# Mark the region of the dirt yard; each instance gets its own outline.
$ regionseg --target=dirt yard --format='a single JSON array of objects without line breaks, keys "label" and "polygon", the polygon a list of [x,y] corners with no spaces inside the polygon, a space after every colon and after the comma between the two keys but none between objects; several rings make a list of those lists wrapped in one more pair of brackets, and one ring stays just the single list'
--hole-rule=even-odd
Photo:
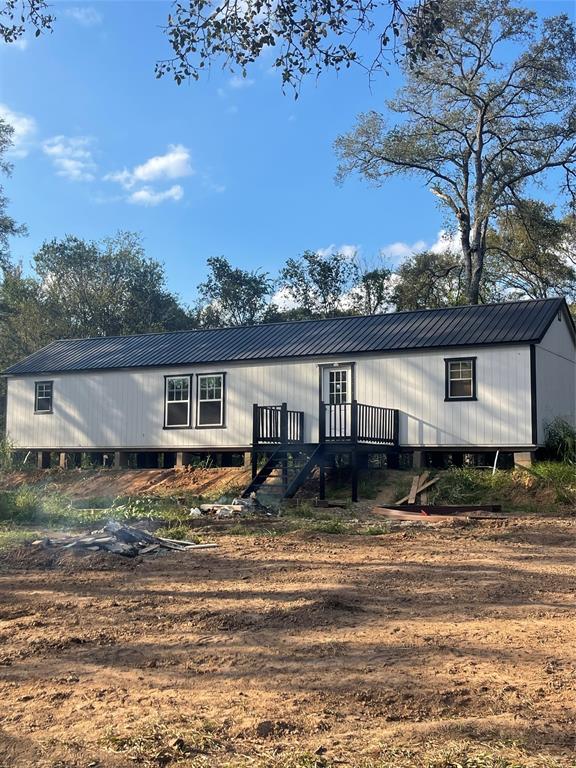
[{"label": "dirt yard", "polygon": [[311,768],[315,766],[417,766],[450,767],[574,766],[576,758],[576,519],[540,522],[495,523],[411,530],[379,536],[335,536],[299,533],[278,537],[223,536],[218,549],[129,561],[110,555],[57,556],[22,548],[3,554],[0,563],[0,767],[5,768],[119,768],[123,766],[272,766]]},{"label": "dirt yard", "polygon": [[125,470],[79,470],[61,471],[57,470],[15,471],[3,475],[0,479],[0,487],[4,490],[13,490],[21,487],[42,488],[48,493],[62,493],[74,499],[131,495],[163,495],[183,493],[194,494],[200,496],[207,493],[213,495],[224,494],[241,488],[248,484],[251,474],[250,469],[234,468],[201,468],[178,471],[173,469]]}]

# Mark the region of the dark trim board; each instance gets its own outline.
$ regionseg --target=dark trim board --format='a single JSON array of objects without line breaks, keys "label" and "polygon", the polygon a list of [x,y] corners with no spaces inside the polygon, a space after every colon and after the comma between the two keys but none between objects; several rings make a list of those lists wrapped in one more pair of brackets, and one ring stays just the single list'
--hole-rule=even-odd
[{"label": "dark trim board", "polygon": [[537,395],[537,378],[536,355],[536,346],[532,343],[530,346],[530,376],[531,398],[531,418],[532,438],[533,444],[538,445],[538,418]]},{"label": "dark trim board", "polygon": [[[460,445],[444,446],[434,446],[404,445],[396,446],[362,443],[358,444],[346,443],[329,443],[324,444],[326,451],[348,452],[355,450],[361,453],[411,453],[417,451],[429,452],[464,453],[494,452],[498,450],[502,453],[527,452],[535,452],[539,446],[535,444],[510,446],[464,446]],[[87,453],[98,452],[145,453],[149,452],[162,453],[182,452],[196,454],[231,453],[250,452],[254,446],[250,444],[242,446],[167,446],[115,446],[53,446],[15,447],[12,452],[43,451],[52,452]],[[257,447],[258,453],[274,452],[276,446],[268,445],[262,445]],[[304,443],[293,446],[295,451],[301,448],[312,449],[316,447],[318,443]]]}]

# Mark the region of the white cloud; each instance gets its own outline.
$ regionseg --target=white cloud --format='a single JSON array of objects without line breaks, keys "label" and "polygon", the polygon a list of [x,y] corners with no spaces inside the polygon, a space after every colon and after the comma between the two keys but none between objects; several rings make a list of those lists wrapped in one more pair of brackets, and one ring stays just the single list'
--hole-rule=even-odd
[{"label": "white cloud", "polygon": [[419,240],[411,244],[400,241],[394,242],[383,247],[382,247],[380,251],[383,256],[392,260],[393,261],[398,261],[410,256],[414,253],[416,253],[426,249],[427,245],[424,240]]},{"label": "white cloud", "polygon": [[239,90],[249,88],[255,84],[255,80],[250,78],[237,75],[233,75],[228,81],[229,87],[235,90]]},{"label": "white cloud", "polygon": [[441,254],[449,252],[453,252],[460,253],[461,247],[458,234],[452,235],[444,230],[440,230],[437,235],[435,242],[431,244],[424,240],[418,240],[411,244],[401,241],[397,241],[384,246],[380,250],[381,255],[389,259],[395,264],[417,253],[425,251],[429,251],[436,254]]},{"label": "white cloud", "polygon": [[96,9],[90,6],[84,6],[82,7],[71,7],[65,11],[65,15],[72,19],[82,26],[89,27],[97,26],[102,23],[102,17],[96,10]]},{"label": "white cloud", "polygon": [[130,190],[136,185],[164,179],[176,179],[192,175],[194,170],[190,162],[190,152],[184,145],[170,145],[166,154],[152,157],[141,164],[136,166],[131,170],[124,170],[107,174],[103,179],[120,183],[125,189]]},{"label": "white cloud", "polygon": [[454,253],[461,253],[461,243],[459,234],[450,234],[444,230],[439,230],[436,241],[428,248],[432,253],[441,254],[449,252]]},{"label": "white cloud", "polygon": [[43,152],[51,159],[56,169],[57,174],[66,178],[71,181],[93,181],[96,167],[90,147],[92,139],[88,137],[68,137],[60,135],[46,140],[42,145]]},{"label": "white cloud", "polygon": [[360,246],[349,244],[343,244],[337,247],[334,243],[326,247],[317,249],[316,252],[319,256],[324,257],[330,256],[336,253],[339,253],[351,260],[355,258],[360,250]]},{"label": "white cloud", "polygon": [[276,305],[281,311],[285,311],[297,308],[297,304],[294,300],[289,294],[286,288],[280,288],[273,294],[271,299],[272,303]]},{"label": "white cloud", "polygon": [[8,153],[13,157],[23,158],[27,156],[29,152],[31,144],[35,136],[37,129],[36,121],[31,117],[11,110],[7,105],[0,103],[0,118],[11,125],[14,130],[12,137],[13,144]]},{"label": "white cloud", "polygon": [[146,206],[155,206],[167,200],[178,201],[182,198],[184,193],[183,188],[179,185],[175,185],[164,191],[155,191],[151,186],[145,186],[131,193],[127,199],[129,203]]}]

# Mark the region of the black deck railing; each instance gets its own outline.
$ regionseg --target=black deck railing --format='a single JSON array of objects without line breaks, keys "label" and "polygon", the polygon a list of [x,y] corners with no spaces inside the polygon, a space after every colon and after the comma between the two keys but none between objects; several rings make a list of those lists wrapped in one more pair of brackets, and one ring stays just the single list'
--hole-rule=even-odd
[{"label": "black deck railing", "polygon": [[395,409],[368,405],[353,401],[349,403],[331,404],[320,402],[319,427],[321,442],[337,442],[370,443],[384,445],[397,446],[399,439],[399,411]]},{"label": "black deck railing", "polygon": [[304,433],[304,411],[288,410],[286,402],[280,405],[262,406],[253,404],[253,445],[272,444],[281,445],[299,443],[303,443]]}]

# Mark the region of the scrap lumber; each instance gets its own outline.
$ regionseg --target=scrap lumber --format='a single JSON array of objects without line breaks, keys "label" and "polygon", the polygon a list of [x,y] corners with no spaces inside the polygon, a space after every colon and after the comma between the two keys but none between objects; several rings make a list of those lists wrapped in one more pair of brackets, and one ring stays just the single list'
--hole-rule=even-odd
[{"label": "scrap lumber", "polygon": [[112,521],[103,528],[88,535],[64,535],[52,537],[47,537],[32,542],[32,546],[39,546],[64,550],[86,550],[91,552],[104,551],[128,557],[151,554],[163,549],[167,550],[188,551],[199,549],[215,548],[217,544],[197,544],[190,541],[169,539],[157,536],[138,528]]},{"label": "scrap lumber", "polygon": [[420,483],[420,476],[415,476],[412,481],[411,488],[408,497],[408,503],[413,504],[415,503],[418,490]]},{"label": "scrap lumber", "polygon": [[[437,477],[422,483],[424,484],[419,484],[416,496],[420,494],[420,493],[433,485],[438,482],[439,478]],[[405,504],[409,501],[410,495],[408,495],[403,497],[394,504],[398,505]]]},{"label": "scrap lumber", "polygon": [[[405,522],[410,521],[418,523],[431,523],[443,521],[456,520],[466,521],[475,520],[503,520],[511,518],[507,516],[484,512],[481,510],[473,510],[467,511],[461,509],[457,511],[452,510],[448,512],[437,511],[431,512],[424,510],[418,505],[410,508],[396,509],[392,505],[389,507],[377,507],[372,510],[373,514],[384,516],[388,519]],[[427,509],[434,509],[429,504]]]},{"label": "scrap lumber", "polygon": [[474,512],[501,513],[501,504],[468,504],[446,505],[414,504],[385,504],[383,508],[396,511],[424,513],[431,514],[456,514]]}]

